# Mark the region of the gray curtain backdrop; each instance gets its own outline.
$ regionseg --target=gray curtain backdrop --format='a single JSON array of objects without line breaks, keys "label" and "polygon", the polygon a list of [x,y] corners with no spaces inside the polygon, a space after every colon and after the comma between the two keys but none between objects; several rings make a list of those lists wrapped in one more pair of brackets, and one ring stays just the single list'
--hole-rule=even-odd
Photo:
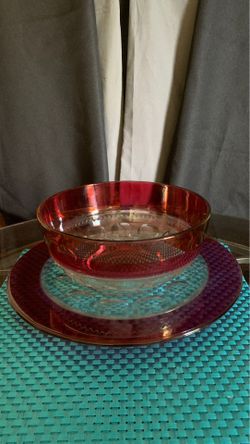
[{"label": "gray curtain backdrop", "polygon": [[0,187],[0,209],[23,218],[32,217],[38,204],[47,196],[63,189],[79,185],[108,179],[107,157],[106,152],[101,84],[100,78],[95,13],[92,0],[24,0],[0,0]]},{"label": "gray curtain backdrop", "polygon": [[172,157],[165,177],[166,181],[195,190],[207,198],[211,205],[214,213],[236,216],[248,219],[249,193],[249,120],[248,113],[249,83],[248,12],[249,4],[248,0],[200,0],[195,31],[190,66],[185,92],[185,96],[175,142],[172,152]]},{"label": "gray curtain backdrop", "polygon": [[[33,217],[37,206],[41,200],[57,191],[85,183],[107,180],[108,176],[101,83],[94,7],[92,0],[0,0],[0,210],[25,218]],[[165,181],[193,189],[205,196],[211,204],[212,212],[248,218],[249,192],[249,154],[248,85],[248,0],[200,0],[189,70],[182,109],[174,145],[165,176]],[[126,35],[123,15],[128,16],[129,1],[121,1],[121,24],[123,40],[123,57],[125,61]]]}]

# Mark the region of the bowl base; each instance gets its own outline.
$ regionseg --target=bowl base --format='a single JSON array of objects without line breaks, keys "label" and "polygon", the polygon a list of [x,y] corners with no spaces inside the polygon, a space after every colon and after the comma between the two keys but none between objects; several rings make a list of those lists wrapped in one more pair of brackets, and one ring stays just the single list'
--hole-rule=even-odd
[{"label": "bowl base", "polygon": [[41,277],[41,285],[43,290],[49,298],[66,309],[96,318],[115,319],[133,319],[149,317],[169,312],[190,301],[200,293],[207,283],[208,277],[208,271],[206,263],[202,256],[198,256],[191,265],[184,267],[182,271],[170,278],[169,273],[158,277],[150,278],[126,279],[98,279],[63,269],[50,259],[46,262],[42,270]]}]

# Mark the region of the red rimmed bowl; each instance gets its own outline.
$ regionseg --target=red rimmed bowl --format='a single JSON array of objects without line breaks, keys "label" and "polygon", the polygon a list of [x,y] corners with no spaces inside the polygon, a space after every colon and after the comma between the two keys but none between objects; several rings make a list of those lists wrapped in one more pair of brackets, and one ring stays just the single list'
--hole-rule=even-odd
[{"label": "red rimmed bowl", "polygon": [[151,288],[164,282],[181,272],[198,254],[210,216],[210,206],[204,198],[189,190],[174,186],[151,182],[123,181],[119,182],[106,182],[87,185],[57,193],[44,201],[37,210],[37,218],[44,230],[45,239],[52,258],[75,280],[100,291],[108,298],[110,289],[116,289],[118,293],[135,291],[139,288]]}]

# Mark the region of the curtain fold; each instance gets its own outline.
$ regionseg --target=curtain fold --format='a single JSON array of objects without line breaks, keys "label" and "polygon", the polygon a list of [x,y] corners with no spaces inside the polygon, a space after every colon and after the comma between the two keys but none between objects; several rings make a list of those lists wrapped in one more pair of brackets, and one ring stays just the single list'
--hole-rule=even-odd
[{"label": "curtain fold", "polygon": [[104,101],[104,117],[108,162],[109,176],[111,180],[115,179],[117,170],[119,163],[119,147],[122,121],[123,91],[123,76],[122,49],[122,42],[120,18],[120,2],[117,0],[94,0],[97,27],[98,43],[101,71],[101,77]]},{"label": "curtain fold", "polygon": [[162,180],[182,99],[197,7],[197,0],[158,0],[154,2],[150,0],[95,0],[95,4],[104,96],[105,124],[110,177],[112,179]]},{"label": "curtain fold", "polygon": [[248,15],[249,4],[247,0],[200,0],[196,27],[194,33],[194,42],[181,116],[171,157],[171,161],[166,172],[165,180],[175,184],[193,189],[207,198],[211,205],[214,213],[222,214],[245,218],[249,218],[249,120],[248,116],[249,80],[249,72]]},{"label": "curtain fold", "polygon": [[156,2],[149,0],[130,0],[126,89],[120,175],[120,179],[153,180],[162,180],[169,153],[182,99],[197,7],[197,0],[160,0]]},{"label": "curtain fold", "polygon": [[91,0],[42,0],[26,0],[25,2],[0,0],[0,55],[1,59],[0,82],[0,209],[23,218],[33,217],[36,208],[42,199],[60,190],[85,183],[108,180],[108,171],[104,124],[102,87],[101,83],[94,4]]}]

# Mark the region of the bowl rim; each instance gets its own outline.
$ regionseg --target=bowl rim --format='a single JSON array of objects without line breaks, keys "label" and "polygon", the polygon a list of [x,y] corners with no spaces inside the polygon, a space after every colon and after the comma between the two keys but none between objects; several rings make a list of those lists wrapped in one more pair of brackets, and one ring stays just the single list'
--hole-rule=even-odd
[{"label": "bowl rim", "polygon": [[[123,180],[119,181],[115,180],[113,181],[105,181],[94,183],[90,183],[86,184],[76,187],[65,189],[49,196],[42,201],[37,208],[36,212],[36,216],[39,223],[46,231],[51,233],[58,234],[86,242],[107,244],[111,244],[113,245],[118,243],[123,244],[128,244],[137,243],[137,244],[149,242],[156,242],[174,239],[177,237],[182,236],[189,232],[195,231],[197,229],[201,226],[208,223],[211,217],[211,207],[207,199],[198,193],[190,189],[171,184],[166,184],[161,182],[147,181],[127,180]],[[58,230],[59,229],[52,228],[43,221],[41,214],[42,207],[45,205],[48,200],[50,200],[67,192],[75,191],[83,189],[87,187],[95,186],[100,186],[104,184],[112,184],[110,183],[117,184],[123,183],[144,184],[151,184],[158,185],[162,187],[169,187],[185,191],[190,193],[198,197],[205,203],[207,208],[205,216],[196,224],[186,229],[179,232],[164,236],[160,236],[156,238],[134,239],[119,240],[92,238],[78,236],[74,234],[69,233]]]}]

